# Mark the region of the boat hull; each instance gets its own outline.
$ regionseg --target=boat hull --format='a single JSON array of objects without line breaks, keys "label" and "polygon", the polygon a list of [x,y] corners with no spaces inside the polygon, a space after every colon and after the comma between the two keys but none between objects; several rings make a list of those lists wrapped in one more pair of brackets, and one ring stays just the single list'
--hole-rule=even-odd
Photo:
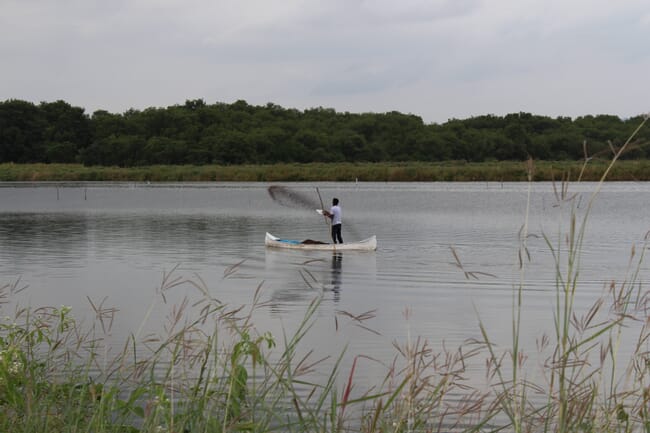
[{"label": "boat hull", "polygon": [[291,249],[308,250],[339,251],[351,250],[364,251],[375,251],[377,247],[376,235],[366,239],[358,242],[338,244],[304,244],[299,241],[293,240],[281,239],[266,232],[265,243],[267,247]]}]

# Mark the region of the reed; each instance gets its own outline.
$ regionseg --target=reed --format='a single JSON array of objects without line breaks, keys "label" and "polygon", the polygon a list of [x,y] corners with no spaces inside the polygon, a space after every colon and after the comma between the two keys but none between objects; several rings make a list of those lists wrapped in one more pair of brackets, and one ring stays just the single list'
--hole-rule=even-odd
[{"label": "reed", "polygon": [[[6,163],[0,164],[0,181],[34,182],[39,181],[62,182],[99,182],[103,181],[120,182],[268,182],[313,181],[367,182],[456,181],[524,182],[528,181],[527,162],[511,161],[468,163],[461,161],[447,161],[438,163],[416,162],[392,163],[328,163],[255,165],[222,166],[214,165],[192,166],[185,165],[132,167],[128,168],[95,166],[89,167],[78,164],[18,164]],[[606,171],[608,181],[650,181],[650,160],[623,160],[611,167],[608,160],[589,158],[589,165],[579,161],[536,161],[533,181],[555,181],[562,177],[568,180],[599,181]]]},{"label": "reed", "polygon": [[[650,432],[650,322],[648,318],[649,294],[643,284],[642,271],[646,244],[632,248],[624,279],[612,282],[607,292],[586,311],[577,311],[574,300],[580,288],[581,252],[593,204],[601,187],[627,145],[623,146],[604,170],[585,209],[579,208],[569,191],[571,183],[565,178],[555,186],[558,205],[568,207],[568,228],[554,236],[543,234],[555,261],[555,307],[552,317],[554,334],[539,336],[535,357],[543,361],[537,366],[526,365],[529,358],[520,337],[528,260],[528,217],[526,212],[520,234],[520,245],[516,255],[520,278],[512,293],[512,335],[510,347],[500,350],[481,321],[479,327],[481,337],[455,348],[434,350],[424,338],[410,335],[394,343],[395,357],[389,362],[343,352],[331,359],[314,359],[314,352],[304,345],[322,297],[316,296],[306,310],[304,318],[293,332],[274,336],[255,327],[255,312],[263,306],[260,283],[249,306],[231,307],[214,298],[212,289],[198,276],[185,277],[177,269],[164,273],[154,301],[169,305],[164,329],[156,334],[145,334],[144,327],[134,332],[119,353],[110,352],[107,339],[118,311],[88,299],[96,320],[88,328],[80,325],[67,307],[17,308],[10,320],[0,323],[0,431],[33,433],[45,431],[68,432],[315,432],[448,432],[510,431],[517,432]],[[358,388],[357,371],[367,363],[380,364],[386,374],[365,389]],[[363,313],[341,312],[336,321],[343,320],[373,332],[365,323],[375,315],[372,311]],[[468,366],[485,360],[486,387],[469,383]],[[4,312],[13,296],[24,288],[19,281],[0,286],[0,301]],[[629,360],[618,357],[619,344],[631,336],[637,344]],[[459,255],[452,249],[456,265],[468,280],[490,276],[465,269]],[[540,169],[530,161],[525,175],[531,183]],[[306,285],[317,287],[319,283],[305,266],[304,277]],[[223,278],[229,278],[240,270],[243,260],[226,269]],[[578,171],[577,181],[585,180],[586,168]],[[174,302],[177,293],[193,293]],[[350,368],[343,360],[352,355]],[[405,312],[407,324],[411,313]]]}]

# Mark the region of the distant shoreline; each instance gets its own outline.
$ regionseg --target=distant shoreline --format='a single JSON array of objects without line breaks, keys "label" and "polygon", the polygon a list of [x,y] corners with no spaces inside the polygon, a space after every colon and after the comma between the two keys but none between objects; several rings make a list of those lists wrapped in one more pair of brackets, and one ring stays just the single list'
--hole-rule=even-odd
[{"label": "distant shoreline", "polygon": [[[80,164],[22,164],[0,163],[0,182],[41,181],[68,181],[197,182],[234,181],[240,182],[349,181],[432,182],[439,181],[454,182],[480,181],[515,182],[528,180],[527,162],[515,161],[469,163],[454,161],[436,163],[412,162],[396,163],[324,163],[220,166],[216,165],[164,165],[133,167],[84,166]],[[593,160],[583,167],[583,163],[574,161],[534,161],[532,181],[596,181],[601,178],[610,162],[605,160]],[[607,177],[607,181],[650,181],[650,160],[624,160],[616,163]]]}]

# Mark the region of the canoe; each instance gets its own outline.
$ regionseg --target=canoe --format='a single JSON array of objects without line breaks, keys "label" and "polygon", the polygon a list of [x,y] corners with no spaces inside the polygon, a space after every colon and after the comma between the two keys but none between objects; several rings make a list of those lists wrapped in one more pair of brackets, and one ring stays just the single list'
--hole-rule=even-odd
[{"label": "canoe", "polygon": [[374,251],[377,247],[376,235],[361,241],[350,243],[336,244],[302,243],[301,241],[295,240],[281,239],[266,232],[265,243],[266,247],[282,248],[308,250],[315,250],[338,251],[347,250]]}]

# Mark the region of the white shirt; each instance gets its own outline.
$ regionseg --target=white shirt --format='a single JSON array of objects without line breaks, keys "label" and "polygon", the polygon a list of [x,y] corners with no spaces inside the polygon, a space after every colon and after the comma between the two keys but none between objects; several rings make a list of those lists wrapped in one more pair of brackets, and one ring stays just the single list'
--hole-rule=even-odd
[{"label": "white shirt", "polygon": [[342,222],[342,215],[341,208],[337,205],[331,207],[330,212],[332,215],[332,225],[341,224]]}]

